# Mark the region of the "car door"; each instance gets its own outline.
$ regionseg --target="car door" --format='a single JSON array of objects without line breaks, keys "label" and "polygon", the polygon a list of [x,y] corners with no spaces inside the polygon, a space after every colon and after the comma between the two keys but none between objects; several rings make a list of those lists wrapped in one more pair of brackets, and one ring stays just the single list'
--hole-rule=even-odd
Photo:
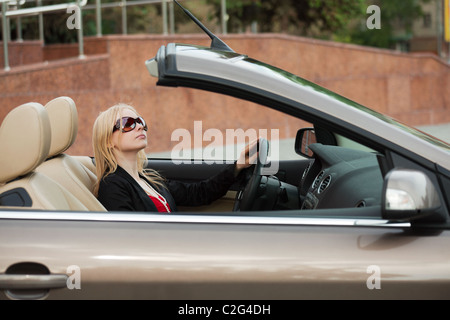
[{"label": "car door", "polygon": [[[8,299],[247,299],[442,299],[449,298],[450,256],[447,252],[449,233],[444,224],[434,224],[426,228],[404,223],[392,223],[382,218],[381,204],[377,206],[312,210],[272,210],[241,212],[221,211],[214,206],[188,208],[172,214],[112,212],[70,212],[38,211],[3,208],[0,212],[0,280],[1,298]],[[169,160],[149,159],[149,164],[173,178],[188,180],[203,178],[220,170],[223,164],[190,161],[176,164]],[[409,166],[417,165],[397,155],[391,157],[398,165]],[[305,164],[311,160],[299,159],[286,162],[290,164]],[[225,201],[233,203],[233,198]]]},{"label": "car door", "polygon": [[[449,232],[445,221],[418,226],[409,222],[394,223],[382,218],[382,204],[367,207],[338,208],[315,210],[300,209],[235,212],[229,209],[235,200],[233,196],[220,200],[227,203],[223,212],[213,205],[200,208],[187,208],[169,215],[150,213],[108,212],[66,212],[25,210],[18,208],[0,208],[0,286],[2,299],[306,299],[448,299],[450,290],[450,254],[448,254]],[[167,177],[191,181],[207,177],[221,169],[226,163],[205,158],[177,162],[172,159],[149,158],[149,166],[162,171]],[[296,187],[307,165],[311,160],[299,157],[293,160],[280,151],[279,168]],[[435,173],[420,163],[388,150],[384,154],[388,160],[384,165],[428,171],[431,178]],[[441,180],[448,188],[448,178],[434,176],[433,181],[437,187]],[[294,148],[293,140],[288,148]]]},{"label": "car door", "polygon": [[[384,177],[392,168],[401,167],[424,172],[437,188],[441,206],[427,218],[443,218],[420,223],[407,219],[385,219],[386,201],[371,206],[300,210],[300,206],[288,210],[220,211],[210,205],[205,208],[188,208],[172,214],[113,212],[68,212],[24,210],[20,208],[0,208],[0,280],[1,298],[18,299],[224,299],[448,299],[450,294],[450,265],[447,198],[449,183],[449,173],[411,151],[406,151],[386,137],[350,124],[346,115],[370,117],[359,111],[350,112],[329,97],[316,99],[321,90],[307,84],[301,93],[310,105],[290,101],[264,89],[261,83],[259,88],[239,85],[239,77],[220,82],[217,76],[213,81],[203,74],[196,80],[185,74],[180,81],[175,71],[167,83],[198,87],[205,85],[211,90],[244,97],[282,111],[299,120],[317,123],[376,150],[384,157],[379,164]],[[223,161],[204,157],[182,161],[172,158],[158,159],[151,157],[148,166],[163,171],[170,179],[197,180],[217,172],[224,165]],[[279,166],[286,182],[297,187],[305,169],[310,161],[300,157],[293,159],[279,157]],[[273,122],[295,133],[302,125],[289,121]],[[338,107],[341,112],[336,115],[324,107],[318,112],[313,104],[318,102]],[[244,57],[233,57],[231,63],[238,65]],[[280,82],[290,81],[290,75],[275,79]],[[397,132],[386,124],[387,132]],[[221,53],[221,64],[227,62]],[[232,124],[238,118],[229,117]],[[303,81],[288,84],[287,88]],[[195,55],[200,48],[189,53]],[[226,202],[233,203],[233,196]]]},{"label": "car door", "polygon": [[416,299],[449,299],[449,255],[446,249],[449,239],[449,232],[445,230],[414,230],[406,224],[392,225],[365,219],[295,217],[283,217],[282,212],[269,216],[229,216],[182,214],[169,216],[161,215],[49,212],[45,213],[8,211],[1,211],[0,216],[0,245],[1,259],[0,282],[3,298],[90,299],[344,299]]}]

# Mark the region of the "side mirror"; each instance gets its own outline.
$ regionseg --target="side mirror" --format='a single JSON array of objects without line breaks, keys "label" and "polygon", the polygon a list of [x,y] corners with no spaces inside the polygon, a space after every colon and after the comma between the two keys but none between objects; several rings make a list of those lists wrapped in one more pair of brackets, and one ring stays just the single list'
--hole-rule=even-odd
[{"label": "side mirror", "polygon": [[386,175],[383,188],[382,211],[383,218],[387,220],[397,220],[408,221],[426,216],[436,211],[441,205],[439,195],[434,185],[425,173],[419,171],[407,169],[393,169]]},{"label": "side mirror", "polygon": [[314,153],[310,150],[309,146],[312,144],[317,143],[317,141],[314,128],[304,128],[299,130],[298,131],[296,136],[295,145],[295,152],[300,155],[308,158],[312,158]]}]

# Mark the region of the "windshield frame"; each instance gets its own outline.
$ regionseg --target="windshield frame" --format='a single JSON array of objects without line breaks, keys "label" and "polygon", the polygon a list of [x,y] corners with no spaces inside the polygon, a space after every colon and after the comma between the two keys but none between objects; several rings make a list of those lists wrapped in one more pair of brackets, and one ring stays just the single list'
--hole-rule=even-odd
[{"label": "windshield frame", "polygon": [[[299,117],[308,122],[329,125],[330,130],[378,151],[386,149],[400,153],[419,162],[423,162],[417,156],[441,165],[450,171],[449,144],[417,129],[408,126],[388,116],[364,106],[314,83],[281,69],[238,53],[214,50],[203,46],[175,43],[170,43],[166,46],[161,47],[155,59],[158,64],[158,85],[190,87],[220,93],[255,102],[291,115]],[[427,167],[435,167],[428,162]]]}]

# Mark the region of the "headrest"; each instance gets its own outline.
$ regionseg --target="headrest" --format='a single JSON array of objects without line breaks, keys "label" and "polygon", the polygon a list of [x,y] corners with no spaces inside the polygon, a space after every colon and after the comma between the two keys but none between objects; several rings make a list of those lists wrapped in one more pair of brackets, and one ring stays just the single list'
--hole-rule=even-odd
[{"label": "headrest", "polygon": [[15,108],[8,113],[4,119],[0,127],[0,183],[4,183],[31,172],[47,158],[50,147],[51,135],[49,118],[46,110],[40,103],[27,103]]},{"label": "headrest", "polygon": [[68,97],[59,97],[52,100],[45,105],[49,116],[51,129],[51,145],[49,153],[49,157],[52,157],[62,153],[68,149],[74,142],[76,138],[78,129],[78,116],[76,106],[73,100]]}]

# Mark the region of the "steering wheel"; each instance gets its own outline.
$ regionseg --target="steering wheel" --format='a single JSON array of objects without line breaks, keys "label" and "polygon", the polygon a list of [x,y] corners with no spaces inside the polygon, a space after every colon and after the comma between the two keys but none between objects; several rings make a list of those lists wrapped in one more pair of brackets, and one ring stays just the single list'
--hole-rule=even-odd
[{"label": "steering wheel", "polygon": [[258,155],[256,163],[252,167],[246,168],[247,172],[253,168],[253,170],[251,173],[246,175],[246,180],[244,188],[238,191],[235,200],[233,211],[249,211],[252,209],[254,202],[257,197],[260,187],[261,179],[263,175],[262,172],[265,165],[267,164],[268,160],[269,142],[264,138],[260,138],[258,142]]}]

